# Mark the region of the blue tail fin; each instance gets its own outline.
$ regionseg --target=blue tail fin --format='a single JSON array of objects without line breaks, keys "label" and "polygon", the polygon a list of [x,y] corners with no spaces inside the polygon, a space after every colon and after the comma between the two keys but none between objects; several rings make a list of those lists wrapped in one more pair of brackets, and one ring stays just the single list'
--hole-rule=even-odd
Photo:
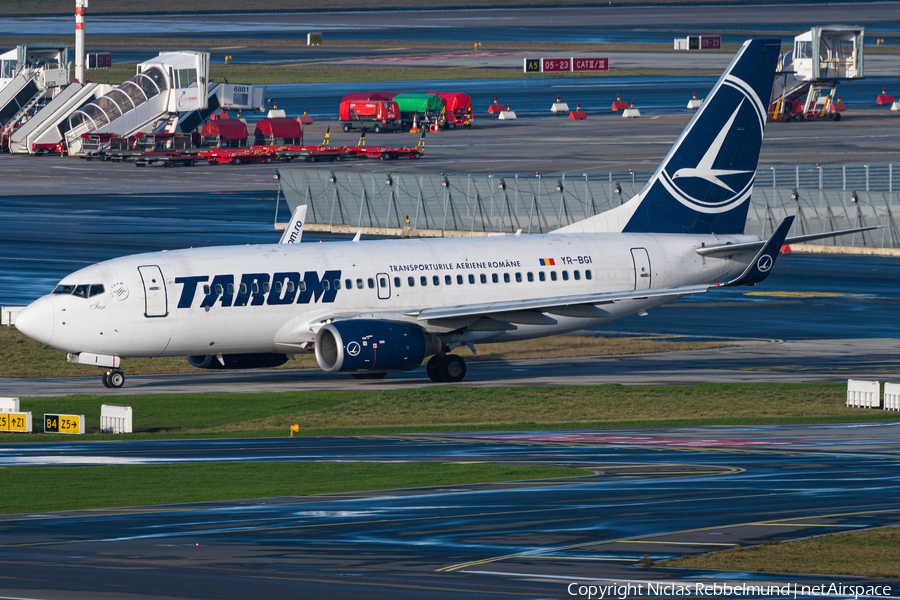
[{"label": "blue tail fin", "polygon": [[749,40],[744,44],[660,166],[639,195],[639,203],[624,228],[626,232],[743,234],[766,121],[767,107],[773,85],[776,64],[780,51],[780,40]]}]

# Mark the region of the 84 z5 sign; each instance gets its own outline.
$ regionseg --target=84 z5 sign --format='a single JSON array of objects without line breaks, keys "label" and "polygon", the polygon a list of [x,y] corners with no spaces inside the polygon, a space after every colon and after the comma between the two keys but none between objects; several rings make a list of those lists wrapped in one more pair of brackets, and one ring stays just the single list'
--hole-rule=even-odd
[{"label": "84 z5 sign", "polygon": [[84,415],[53,414],[44,414],[44,433],[77,434],[84,434]]}]

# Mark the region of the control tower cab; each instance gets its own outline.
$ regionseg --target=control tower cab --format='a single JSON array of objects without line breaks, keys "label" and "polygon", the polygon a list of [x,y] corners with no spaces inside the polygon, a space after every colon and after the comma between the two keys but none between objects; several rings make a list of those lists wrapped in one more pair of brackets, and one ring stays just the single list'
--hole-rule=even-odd
[{"label": "control tower cab", "polygon": [[775,106],[769,113],[772,120],[793,120],[815,116],[829,116],[839,121],[840,114],[830,109],[838,83],[864,78],[864,28],[857,26],[831,25],[820,27],[814,27],[809,31],[795,37],[792,50],[781,57],[776,77],[772,100]]}]

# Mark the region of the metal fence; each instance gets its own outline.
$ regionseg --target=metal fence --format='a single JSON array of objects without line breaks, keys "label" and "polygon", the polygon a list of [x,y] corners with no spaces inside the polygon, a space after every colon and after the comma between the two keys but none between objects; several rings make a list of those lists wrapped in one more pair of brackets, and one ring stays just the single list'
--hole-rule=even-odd
[{"label": "metal fence", "polygon": [[[353,173],[315,169],[279,169],[279,184],[291,210],[300,204],[308,205],[307,222],[335,226],[387,229],[402,229],[408,226],[420,230],[513,233],[520,228],[524,233],[544,233],[614,208],[639,193],[653,172],[637,171],[550,176],[421,175],[381,173]],[[798,216],[791,235],[883,224],[884,229],[819,243],[900,248],[900,237],[895,215],[900,216],[900,195],[893,192],[894,165],[819,166],[759,168],[745,232],[766,238],[786,215]]]}]

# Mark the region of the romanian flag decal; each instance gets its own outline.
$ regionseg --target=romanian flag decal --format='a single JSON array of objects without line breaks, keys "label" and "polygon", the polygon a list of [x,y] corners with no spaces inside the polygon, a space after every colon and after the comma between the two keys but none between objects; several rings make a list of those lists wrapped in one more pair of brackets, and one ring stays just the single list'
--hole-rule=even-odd
[{"label": "romanian flag decal", "polygon": [[539,260],[540,266],[555,266],[555,260],[552,258],[540,258]]}]

